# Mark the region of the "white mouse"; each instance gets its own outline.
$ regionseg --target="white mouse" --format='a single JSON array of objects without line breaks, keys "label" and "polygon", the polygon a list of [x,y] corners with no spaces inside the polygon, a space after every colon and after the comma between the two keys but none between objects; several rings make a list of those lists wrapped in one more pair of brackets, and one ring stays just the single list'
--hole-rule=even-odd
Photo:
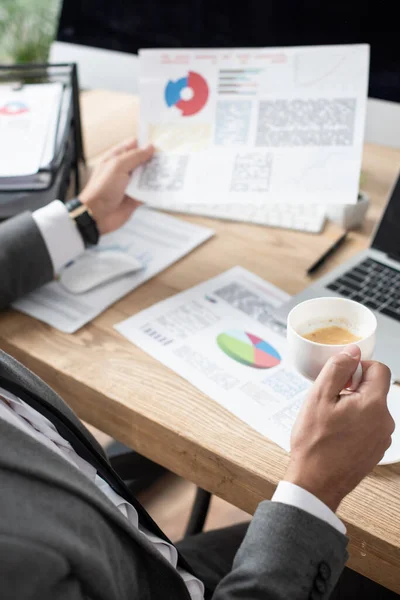
[{"label": "white mouse", "polygon": [[64,269],[60,275],[59,280],[62,286],[69,292],[76,294],[82,294],[125,275],[135,272],[143,268],[143,266],[136,258],[117,251],[110,251],[88,251],[71,264]]}]

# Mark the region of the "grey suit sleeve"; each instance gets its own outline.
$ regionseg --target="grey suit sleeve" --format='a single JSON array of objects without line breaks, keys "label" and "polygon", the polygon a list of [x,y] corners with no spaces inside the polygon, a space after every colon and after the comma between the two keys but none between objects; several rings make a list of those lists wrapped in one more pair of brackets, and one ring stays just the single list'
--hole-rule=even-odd
[{"label": "grey suit sleeve", "polygon": [[306,600],[313,599],[326,600],[330,595],[339,578],[348,557],[347,550],[347,538],[325,522],[297,508],[276,502],[264,502],[259,505],[242,544],[236,555],[231,572],[221,581],[213,596],[213,600]]},{"label": "grey suit sleeve", "polygon": [[52,280],[53,276],[53,269],[50,257],[44,241],[31,213],[26,212],[0,224],[0,309],[4,308],[17,298]]}]

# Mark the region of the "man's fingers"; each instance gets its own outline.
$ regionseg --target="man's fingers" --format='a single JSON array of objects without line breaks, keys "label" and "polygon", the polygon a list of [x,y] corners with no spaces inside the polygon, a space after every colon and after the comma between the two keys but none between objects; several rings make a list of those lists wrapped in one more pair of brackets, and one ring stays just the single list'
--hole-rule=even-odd
[{"label": "man's fingers", "polygon": [[135,149],[138,147],[138,143],[137,138],[133,137],[126,141],[125,146],[125,151],[129,151],[130,150]]},{"label": "man's fingers", "polygon": [[342,352],[329,359],[320,373],[314,384],[314,388],[316,391],[316,397],[335,401],[341,392],[346,386],[354,374],[360,361],[361,355],[361,351],[354,343],[345,348]]},{"label": "man's fingers", "polygon": [[363,378],[359,390],[362,394],[364,390],[368,390],[367,397],[374,401],[377,397],[381,397],[386,400],[387,395],[389,391],[391,380],[391,373],[389,368],[384,364],[374,361],[362,361],[363,373]]},{"label": "man's fingers", "polygon": [[154,153],[154,148],[152,145],[148,145],[147,147],[139,149],[134,149],[127,152],[118,157],[118,168],[119,168],[128,173],[132,171],[137,167],[142,164],[146,162],[151,158]]},{"label": "man's fingers", "polygon": [[106,162],[111,159],[117,157],[126,152],[137,148],[137,139],[132,137],[125,140],[116,146],[115,146],[105,153],[102,159],[102,162]]}]

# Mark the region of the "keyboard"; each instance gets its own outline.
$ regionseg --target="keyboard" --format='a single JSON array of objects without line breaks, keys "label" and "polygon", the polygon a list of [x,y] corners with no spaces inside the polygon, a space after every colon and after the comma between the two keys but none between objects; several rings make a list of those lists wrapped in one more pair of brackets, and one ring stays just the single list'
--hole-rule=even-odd
[{"label": "keyboard", "polygon": [[215,218],[226,219],[237,221],[250,222],[267,226],[302,231],[310,233],[320,233],[324,226],[326,217],[326,208],[320,205],[297,205],[293,204],[269,205],[265,205],[262,207],[255,207],[250,205],[220,204],[208,205],[204,204],[188,204],[179,208],[180,211],[209,216]]},{"label": "keyboard", "polygon": [[387,266],[372,259],[368,258],[357,265],[326,286],[329,289],[343,296],[356,301],[372,309],[396,320],[400,322],[400,271]]},{"label": "keyboard", "polygon": [[325,223],[326,213],[325,208],[317,205],[283,205],[278,206],[271,206],[270,208],[259,222],[267,226],[276,227],[314,233],[320,233]]}]

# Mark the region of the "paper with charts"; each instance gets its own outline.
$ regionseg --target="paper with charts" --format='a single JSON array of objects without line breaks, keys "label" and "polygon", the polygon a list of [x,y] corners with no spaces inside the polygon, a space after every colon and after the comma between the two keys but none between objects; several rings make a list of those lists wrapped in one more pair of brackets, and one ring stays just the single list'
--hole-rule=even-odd
[{"label": "paper with charts", "polygon": [[208,281],[159,303],[116,325],[117,330],[135,344],[170,368],[256,430],[269,438],[285,449],[289,450],[291,429],[310,383],[291,368],[286,355],[285,327],[274,319],[273,311],[290,296],[243,268],[236,267]]},{"label": "paper with charts", "polygon": [[[20,87],[13,85],[0,85],[0,177],[11,177],[31,175],[37,172],[41,166],[47,166],[52,158],[51,150],[54,154],[54,119],[58,118],[60,101],[62,94],[62,83],[54,82],[45,84],[31,84]],[[50,143],[50,157],[48,156]]]},{"label": "paper with charts", "polygon": [[141,145],[152,142],[159,150],[151,161],[135,172],[127,190],[129,194],[155,207],[257,222],[262,222],[269,205],[357,203],[368,86],[369,45],[343,45],[338,46],[216,50],[144,50],[140,52],[140,84],[141,106],[139,125],[139,141]]},{"label": "paper with charts", "polygon": [[[50,325],[66,333],[73,333],[98,315],[115,302],[165,269],[211,237],[214,233],[211,229],[186,222],[180,219],[154,211],[145,207],[140,207],[125,225],[115,232],[102,236],[98,246],[88,250],[59,274],[56,281],[47,284],[14,302],[13,307]],[[137,271],[119,276],[115,272],[109,276],[106,282],[82,293],[71,293],[72,278],[68,277],[69,284],[66,290],[64,277],[72,268],[75,272],[75,288],[79,288],[80,281],[87,273],[110,271],[109,254],[115,259],[120,254],[120,263],[124,263],[131,258]],[[138,262],[141,268],[137,270]]]}]

